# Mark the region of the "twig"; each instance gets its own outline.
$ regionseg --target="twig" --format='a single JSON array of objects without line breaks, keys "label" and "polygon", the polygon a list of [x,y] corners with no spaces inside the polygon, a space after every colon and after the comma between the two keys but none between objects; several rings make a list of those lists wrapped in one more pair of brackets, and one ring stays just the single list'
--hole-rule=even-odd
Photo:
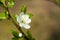
[{"label": "twig", "polygon": [[9,10],[8,7],[4,6],[7,4],[5,2],[5,5],[3,5],[3,9],[4,7],[7,12],[8,10],[8,14],[9,18],[8,16],[9,20],[11,18],[12,21],[18,30],[23,34],[24,38],[26,38],[26,40],[30,40],[29,39],[26,35],[22,30],[20,26],[19,26],[11,15]]}]

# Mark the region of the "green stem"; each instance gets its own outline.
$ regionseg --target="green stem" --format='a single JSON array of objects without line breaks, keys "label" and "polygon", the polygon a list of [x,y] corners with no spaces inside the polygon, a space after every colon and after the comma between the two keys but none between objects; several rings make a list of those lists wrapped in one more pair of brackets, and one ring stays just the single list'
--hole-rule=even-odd
[{"label": "green stem", "polygon": [[8,8],[9,7],[4,6],[7,4],[3,5],[3,9],[4,7],[7,12],[8,10],[8,14],[9,18],[7,19],[11,19],[14,24],[19,31],[23,34],[24,38],[26,38],[26,40],[30,40],[29,39],[26,35],[22,30],[20,26],[19,26],[17,22],[16,24],[16,22],[13,17],[12,17]]}]

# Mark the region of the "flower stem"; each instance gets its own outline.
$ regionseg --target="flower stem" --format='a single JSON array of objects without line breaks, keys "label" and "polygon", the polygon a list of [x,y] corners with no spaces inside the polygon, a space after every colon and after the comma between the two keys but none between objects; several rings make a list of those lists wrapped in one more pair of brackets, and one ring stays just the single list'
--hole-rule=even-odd
[{"label": "flower stem", "polygon": [[7,12],[8,10],[8,19],[11,19],[14,24],[16,27],[23,35],[26,40],[30,40],[29,39],[25,33],[23,31],[16,21],[15,19],[14,21],[14,19],[11,15],[9,10],[8,7],[4,6],[7,4],[5,2],[5,5],[3,5],[3,9],[4,7]]}]

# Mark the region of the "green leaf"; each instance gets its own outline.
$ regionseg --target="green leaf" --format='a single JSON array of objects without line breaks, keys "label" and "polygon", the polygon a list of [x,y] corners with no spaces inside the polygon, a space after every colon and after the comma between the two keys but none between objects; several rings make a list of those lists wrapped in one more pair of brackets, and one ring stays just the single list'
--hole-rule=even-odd
[{"label": "green leaf", "polygon": [[15,38],[19,38],[19,33],[17,31],[11,30],[12,34]]},{"label": "green leaf", "polygon": [[26,6],[24,6],[26,5],[22,6],[21,11],[22,12],[26,13]]},{"label": "green leaf", "polygon": [[0,14],[0,19],[7,19],[7,17],[5,13],[5,12],[1,13]]},{"label": "green leaf", "polygon": [[28,29],[27,34],[28,38],[31,40],[35,40],[35,38],[33,38],[31,33]]},{"label": "green leaf", "polygon": [[28,13],[30,19],[31,17],[32,19],[33,14],[32,13]]},{"label": "green leaf", "polygon": [[16,14],[14,14],[13,17],[15,20],[17,19],[18,15]]},{"label": "green leaf", "polygon": [[9,13],[7,12],[9,11],[5,11],[5,16],[8,18]]},{"label": "green leaf", "polygon": [[18,40],[20,39],[15,37],[10,40]]},{"label": "green leaf", "polygon": [[32,38],[31,32],[29,31],[27,31],[27,34],[29,38]]},{"label": "green leaf", "polygon": [[5,3],[6,0],[0,0],[2,3]]},{"label": "green leaf", "polygon": [[8,7],[13,7],[14,5],[14,0],[8,0],[7,8]]}]

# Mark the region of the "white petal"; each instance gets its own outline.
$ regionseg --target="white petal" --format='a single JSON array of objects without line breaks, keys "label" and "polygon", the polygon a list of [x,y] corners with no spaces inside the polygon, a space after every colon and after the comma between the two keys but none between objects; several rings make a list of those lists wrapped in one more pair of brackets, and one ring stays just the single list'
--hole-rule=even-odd
[{"label": "white petal", "polygon": [[26,24],[29,24],[31,21],[31,19],[27,19],[29,20],[26,20]]},{"label": "white petal", "polygon": [[26,24],[23,23],[20,23],[19,26],[22,27]]},{"label": "white petal", "polygon": [[29,16],[25,14],[26,15],[22,15],[22,19],[25,24],[26,22],[29,18]]},{"label": "white petal", "polygon": [[24,12],[21,12],[19,16],[22,17],[23,14],[24,16]]},{"label": "white petal", "polygon": [[26,29],[30,29],[30,25],[24,25],[25,30]]},{"label": "white petal", "polygon": [[26,20],[30,17],[28,15],[22,15],[22,19]]},{"label": "white petal", "polygon": [[17,22],[20,23],[22,16],[23,15],[25,14],[22,12],[21,12],[19,16],[17,18]]},{"label": "white petal", "polygon": [[23,16],[24,14],[22,11],[19,16],[19,17],[20,22],[22,18],[22,14]]},{"label": "white petal", "polygon": [[22,37],[22,33],[19,33],[19,37]]},{"label": "white petal", "polygon": [[17,22],[20,23],[20,19],[18,15],[17,20]]}]

